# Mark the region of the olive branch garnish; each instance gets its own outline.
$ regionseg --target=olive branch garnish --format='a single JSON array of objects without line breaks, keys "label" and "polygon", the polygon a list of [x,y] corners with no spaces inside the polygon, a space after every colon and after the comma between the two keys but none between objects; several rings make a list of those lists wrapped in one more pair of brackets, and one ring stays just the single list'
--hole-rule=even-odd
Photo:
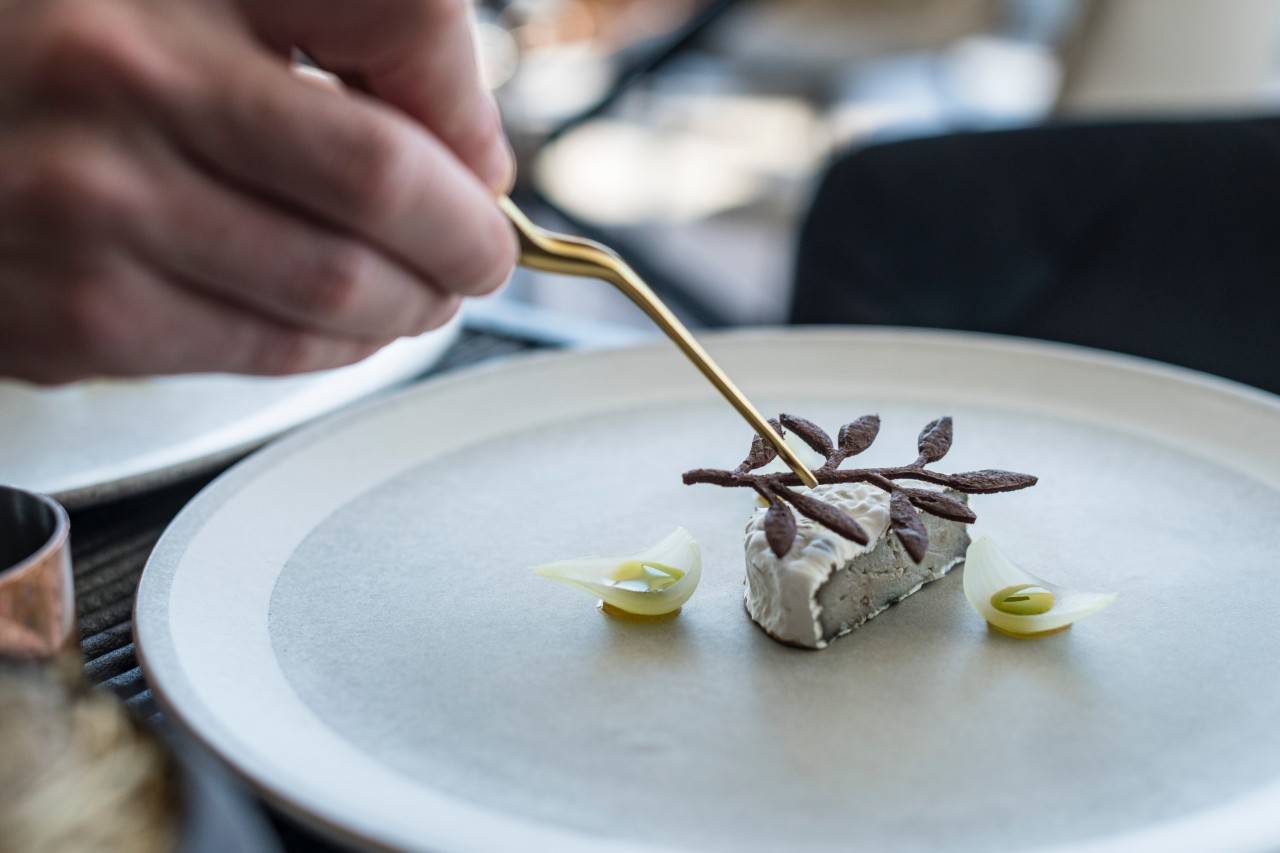
[{"label": "olive branch garnish", "polygon": [[[973,511],[964,503],[937,491],[900,485],[897,480],[919,481],[949,488],[965,494],[986,494],[1020,490],[1037,484],[1036,476],[990,469],[952,474],[939,473],[926,467],[944,458],[952,445],[953,426],[951,417],[938,418],[925,426],[917,439],[918,457],[910,465],[870,469],[840,469],[840,464],[870,448],[879,434],[880,417],[869,414],[841,427],[835,442],[823,429],[805,418],[784,414],[769,421],[781,435],[788,428],[826,461],[812,472],[820,484],[868,482],[890,494],[890,527],[914,562],[921,563],[929,546],[928,532],[917,510],[945,519],[968,524],[977,520]],[[803,484],[795,473],[753,474],[777,457],[775,448],[758,435],[753,438],[749,454],[735,470],[695,469],[682,475],[685,485],[703,484],[754,489],[769,505],[763,522],[767,541],[775,555],[780,558],[790,551],[798,532],[793,510],[845,538],[865,546],[870,540],[865,530],[848,514],[814,496],[791,490]]]}]

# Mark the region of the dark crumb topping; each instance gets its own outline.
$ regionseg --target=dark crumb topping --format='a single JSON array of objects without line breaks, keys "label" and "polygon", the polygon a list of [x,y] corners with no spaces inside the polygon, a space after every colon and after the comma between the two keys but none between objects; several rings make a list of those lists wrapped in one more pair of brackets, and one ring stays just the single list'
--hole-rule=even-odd
[{"label": "dark crumb topping", "polygon": [[[922,561],[928,548],[928,533],[916,510],[956,522],[973,523],[977,517],[967,505],[937,491],[900,485],[899,480],[927,482],[968,494],[984,494],[1020,490],[1037,484],[1037,477],[1014,472],[987,469],[946,475],[926,467],[944,458],[952,444],[953,426],[951,417],[942,417],[927,424],[918,437],[918,458],[907,466],[870,469],[840,469],[843,462],[867,450],[879,435],[880,417],[870,414],[842,426],[835,441],[821,428],[805,418],[784,414],[770,421],[781,435],[788,428],[826,461],[813,472],[819,484],[868,483],[890,493],[890,527],[916,564]],[[768,502],[764,528],[768,544],[779,559],[791,550],[798,532],[793,510],[845,538],[867,545],[869,536],[850,515],[811,495],[791,490],[802,483],[794,473],[760,474],[754,472],[773,461],[778,452],[757,434],[745,460],[733,470],[697,469],[684,473],[683,483],[752,488]]]}]

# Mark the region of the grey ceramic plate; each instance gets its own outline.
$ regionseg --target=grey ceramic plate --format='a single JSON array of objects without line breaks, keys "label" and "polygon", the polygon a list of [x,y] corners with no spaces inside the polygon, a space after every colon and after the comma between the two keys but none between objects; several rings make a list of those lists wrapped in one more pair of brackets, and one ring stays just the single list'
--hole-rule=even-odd
[{"label": "grey ceramic plate", "polygon": [[79,507],[155,488],[231,460],[283,432],[368,395],[416,376],[440,358],[458,333],[457,321],[444,329],[417,338],[400,341],[359,364],[338,370],[296,377],[272,378],[202,375],[80,383],[54,389],[39,389],[17,383],[0,382],[0,482],[52,495],[70,507]]},{"label": "grey ceramic plate", "polygon": [[[1031,571],[1069,585],[1120,592],[1118,604],[1061,635],[1025,642],[990,633],[964,600],[957,572],[819,653],[770,642],[743,614],[741,532],[753,502],[745,493],[680,485],[686,467],[736,464],[748,443],[745,428],[668,346],[532,358],[439,380],[312,427],[258,454],[209,487],[177,520],[146,567],[135,622],[147,676],[169,712],[273,799],[339,835],[391,847],[440,850],[931,850],[935,849],[1260,850],[1280,844],[1280,632],[1275,540],[1280,520],[1280,405],[1274,397],[1185,371],[1072,348],[955,334],[867,330],[740,334],[711,339],[711,348],[765,409],[799,412],[829,426],[877,410],[885,428],[868,461],[888,464],[912,457],[918,427],[941,413],[956,417],[956,445],[942,467],[1029,469],[1043,478],[1033,491],[975,499],[980,528]],[[703,586],[676,621],[652,626],[612,621],[576,591],[535,578],[528,567],[553,558],[635,550],[679,526],[690,528],[704,548]]]}]

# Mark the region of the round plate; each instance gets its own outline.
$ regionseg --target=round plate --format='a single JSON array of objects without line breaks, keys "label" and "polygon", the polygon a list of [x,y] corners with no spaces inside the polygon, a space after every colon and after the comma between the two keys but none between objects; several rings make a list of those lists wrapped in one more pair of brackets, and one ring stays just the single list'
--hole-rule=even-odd
[{"label": "round plate", "polygon": [[[1190,372],[1073,348],[960,334],[835,330],[713,336],[709,346],[764,410],[801,413],[828,427],[876,411],[885,425],[867,464],[898,464],[914,458],[917,430],[938,414],[956,417],[956,445],[939,469],[1007,468],[1041,475],[1034,490],[974,498],[980,528],[1033,573],[1079,588],[1119,591],[1119,603],[1061,635],[1025,642],[989,632],[964,599],[957,571],[819,653],[779,646],[757,629],[742,610],[742,528],[754,504],[746,492],[680,485],[686,468],[736,465],[747,449],[749,431],[669,346],[534,358],[448,377],[329,420],[265,450],[214,483],[183,512],[158,547],[142,579],[135,622],[147,677],[168,711],[277,802],[345,837],[391,847],[439,850],[706,850],[1271,849],[1280,842],[1280,682],[1276,543],[1280,520],[1280,403],[1272,396]],[[680,525],[692,530],[704,549],[703,585],[678,619],[657,625],[615,621],[575,590],[534,577],[529,566],[562,557],[635,551]]]},{"label": "round plate", "polygon": [[458,321],[443,329],[415,338],[398,341],[365,361],[350,367],[293,377],[265,378],[207,374],[139,379],[91,381],[48,390],[0,380],[0,482],[51,495],[70,507],[77,508],[153,489],[230,461],[279,434],[377,391],[411,379],[435,363],[458,335]]}]

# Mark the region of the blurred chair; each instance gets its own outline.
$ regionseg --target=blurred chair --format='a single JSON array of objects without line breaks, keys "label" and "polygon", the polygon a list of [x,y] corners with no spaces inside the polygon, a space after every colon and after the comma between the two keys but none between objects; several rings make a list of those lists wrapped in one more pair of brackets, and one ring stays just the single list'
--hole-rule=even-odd
[{"label": "blurred chair", "polygon": [[1280,76],[1274,44],[1280,32],[1280,0],[1241,0],[1227,4],[1182,0],[1096,0],[1088,4],[1064,50],[1065,73],[1053,123],[1002,131],[946,134],[864,146],[839,158],[826,174],[801,232],[792,303],[792,320],[801,323],[869,323],[956,328],[1078,343],[1187,365],[1280,393],[1280,240],[1275,239],[1276,199],[1280,194],[1280,114],[1268,85]]},{"label": "blurred chair", "polygon": [[1078,125],[950,135],[871,146],[839,160],[826,175],[800,236],[791,318],[798,323],[866,323],[954,328],[1057,340],[1135,354],[1201,369],[1280,393],[1280,240],[1275,239],[1276,199],[1280,194],[1280,118]]}]

